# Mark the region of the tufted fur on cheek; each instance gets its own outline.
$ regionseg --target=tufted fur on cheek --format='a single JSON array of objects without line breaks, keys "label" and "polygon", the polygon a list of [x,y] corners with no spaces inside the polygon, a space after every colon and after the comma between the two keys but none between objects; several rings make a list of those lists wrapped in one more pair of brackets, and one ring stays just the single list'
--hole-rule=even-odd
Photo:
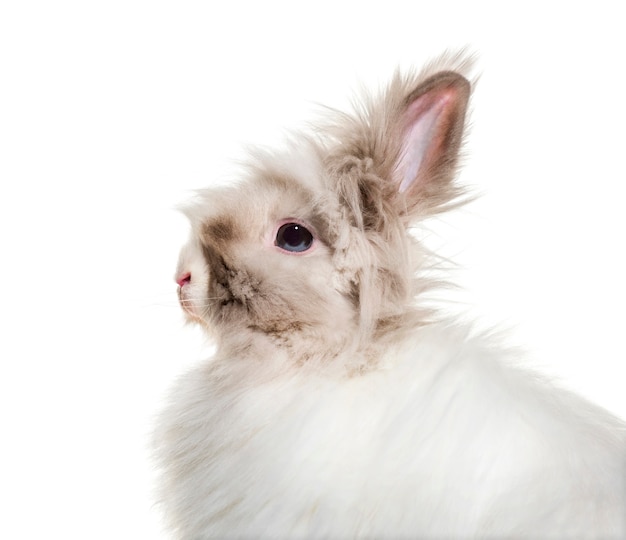
[{"label": "tufted fur on cheek", "polygon": [[423,278],[419,271],[428,267],[428,255],[406,231],[416,222],[461,203],[462,190],[454,182],[471,86],[463,75],[471,68],[471,62],[461,57],[446,58],[447,70],[437,71],[440,62],[433,63],[417,76],[396,75],[389,87],[380,96],[367,98],[353,116],[340,116],[329,128],[337,143],[330,150],[327,161],[335,192],[341,202],[346,229],[353,233],[341,252],[338,265],[352,269],[360,304],[360,330],[365,339],[397,339],[396,331],[403,331],[428,320],[430,315],[426,310],[417,308],[416,299],[435,283]]},{"label": "tufted fur on cheek", "polygon": [[[202,191],[184,210],[192,224],[192,244],[201,246],[194,252],[196,264],[202,265],[203,288],[188,305],[202,306],[202,321],[223,348],[236,349],[270,345],[287,352],[290,364],[325,363],[346,351],[355,349],[358,315],[350,294],[350,286],[338,276],[334,261],[337,238],[336,198],[329,192],[315,193],[313,183],[320,183],[324,173],[317,148],[305,148],[301,145],[289,157],[260,155],[248,167],[242,180],[234,186]],[[314,243],[305,253],[290,253],[276,246],[276,235],[279,224],[292,221],[300,223],[313,233]],[[307,177],[299,167],[304,164],[305,170],[319,172],[315,177]],[[179,267],[191,264],[187,255]],[[193,274],[191,282],[186,288],[194,285]]]}]

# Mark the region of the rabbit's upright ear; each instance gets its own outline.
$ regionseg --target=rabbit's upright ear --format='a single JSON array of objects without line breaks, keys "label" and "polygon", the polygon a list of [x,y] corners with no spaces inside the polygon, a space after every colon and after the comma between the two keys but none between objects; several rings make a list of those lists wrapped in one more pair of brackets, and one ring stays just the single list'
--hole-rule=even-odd
[{"label": "rabbit's upright ear", "polygon": [[454,176],[463,134],[464,123],[470,92],[470,84],[462,75],[451,71],[444,71],[430,77],[424,81],[407,96],[399,118],[399,126],[400,144],[393,176],[403,205],[409,214],[426,212],[438,209],[459,195],[452,182]]}]

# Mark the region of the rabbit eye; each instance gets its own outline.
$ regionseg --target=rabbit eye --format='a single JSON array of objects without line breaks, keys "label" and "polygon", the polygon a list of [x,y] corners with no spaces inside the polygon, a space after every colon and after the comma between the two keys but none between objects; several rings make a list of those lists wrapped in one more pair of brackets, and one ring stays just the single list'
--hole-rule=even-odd
[{"label": "rabbit eye", "polygon": [[275,245],[286,251],[293,252],[303,252],[309,249],[313,242],[313,236],[310,231],[300,224],[294,223],[286,223],[279,228],[276,236]]}]

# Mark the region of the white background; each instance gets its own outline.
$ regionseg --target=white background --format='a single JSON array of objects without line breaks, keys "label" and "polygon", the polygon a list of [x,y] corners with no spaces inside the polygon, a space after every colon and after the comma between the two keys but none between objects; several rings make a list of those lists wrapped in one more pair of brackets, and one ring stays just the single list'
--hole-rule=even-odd
[{"label": "white background", "polygon": [[511,328],[511,342],[523,344],[536,362],[616,413],[626,416],[624,331],[626,296],[624,162],[626,108],[624,16],[620,2],[340,2],[280,3],[123,1],[29,2],[4,2],[0,10],[0,220],[1,227],[0,450],[0,538],[162,539],[150,492],[153,480],[148,451],[152,418],[174,376],[206,353],[199,331],[183,326],[172,277],[178,249],[186,237],[186,223],[173,209],[191,189],[229,178],[232,160],[240,156],[242,143],[277,144],[284,128],[295,128],[314,118],[315,102],[345,109],[358,86],[378,87],[398,67],[418,66],[445,49],[467,46],[479,55],[480,82],[474,95],[469,155],[461,180],[485,196],[472,206],[433,225],[446,249],[464,268],[455,277],[467,290],[457,298],[483,325],[502,324]]}]

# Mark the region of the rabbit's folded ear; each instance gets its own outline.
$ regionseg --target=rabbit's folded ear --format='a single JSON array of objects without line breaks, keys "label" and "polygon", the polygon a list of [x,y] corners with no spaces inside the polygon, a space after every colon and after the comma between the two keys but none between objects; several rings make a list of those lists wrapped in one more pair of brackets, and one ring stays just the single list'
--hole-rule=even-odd
[{"label": "rabbit's folded ear", "polygon": [[399,119],[400,137],[400,149],[393,176],[406,209],[410,213],[416,209],[436,208],[448,202],[458,194],[452,183],[462,139],[465,116],[470,93],[470,83],[458,73],[445,71],[433,75],[422,83],[406,97],[405,106]]}]

